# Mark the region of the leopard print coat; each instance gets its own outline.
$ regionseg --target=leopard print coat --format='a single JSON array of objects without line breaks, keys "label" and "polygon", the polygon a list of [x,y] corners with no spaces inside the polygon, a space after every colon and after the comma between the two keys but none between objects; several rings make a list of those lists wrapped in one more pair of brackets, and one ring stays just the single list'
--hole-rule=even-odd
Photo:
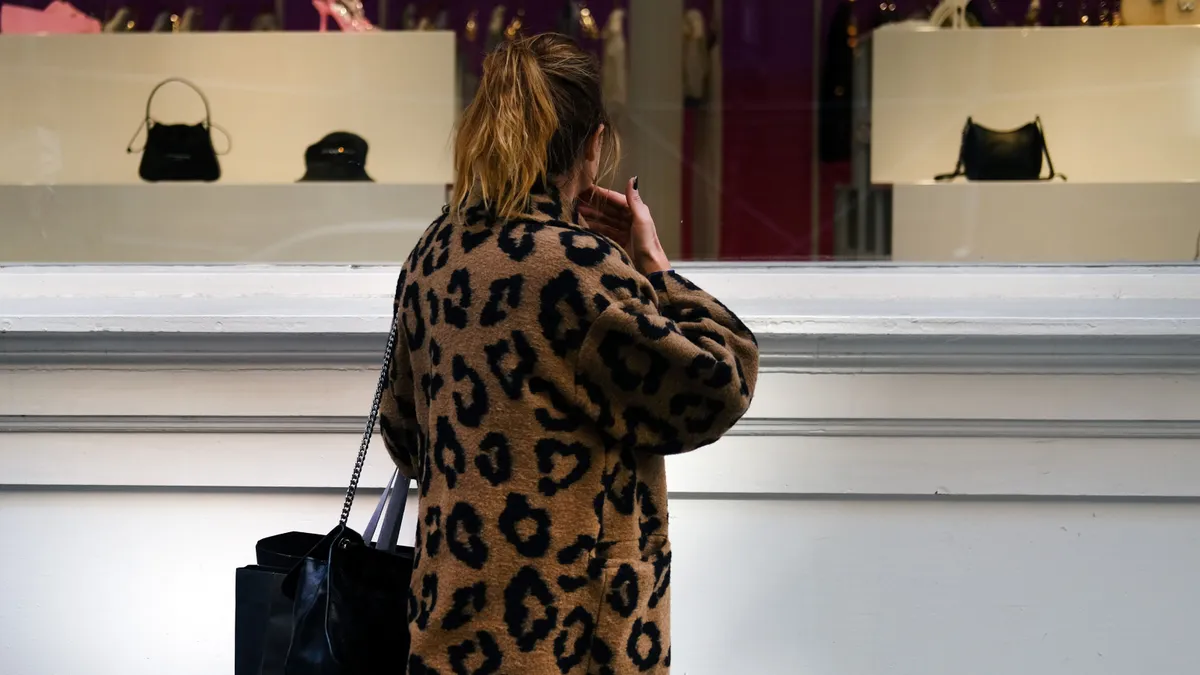
[{"label": "leopard print coat", "polygon": [[499,222],[480,206],[470,207],[459,221],[445,212],[430,226],[403,266],[395,297],[401,328],[380,420],[384,441],[400,470],[418,481],[420,506],[415,563],[408,613],[411,642],[408,675],[618,675],[669,672],[671,660],[669,593],[671,567],[664,457],[713,443],[739,419],[749,405],[757,375],[757,346],[754,336],[727,307],[673,271],[642,277],[617,244],[582,227],[554,196],[539,194],[526,216]]}]

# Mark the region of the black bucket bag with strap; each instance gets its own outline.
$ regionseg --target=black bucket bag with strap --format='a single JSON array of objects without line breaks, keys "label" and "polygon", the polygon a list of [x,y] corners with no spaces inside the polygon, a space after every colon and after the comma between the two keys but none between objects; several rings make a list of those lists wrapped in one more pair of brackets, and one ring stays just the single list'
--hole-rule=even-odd
[{"label": "black bucket bag with strap", "polygon": [[[221,169],[217,154],[228,154],[228,149],[223,153],[216,153],[210,132],[215,127],[229,140],[229,133],[212,123],[210,106],[206,96],[196,85],[182,78],[168,78],[154,87],[147,100],[144,119],[127,147],[127,153],[134,153],[133,143],[144,126],[146,130],[146,141],[141,151],[142,157],[139,168],[139,177],[148,182],[181,181],[193,181],[214,182],[221,177]],[[178,83],[190,87],[198,94],[205,108],[204,120],[194,124],[165,124],[153,119],[151,109],[154,98],[161,88],[170,83]]]}]

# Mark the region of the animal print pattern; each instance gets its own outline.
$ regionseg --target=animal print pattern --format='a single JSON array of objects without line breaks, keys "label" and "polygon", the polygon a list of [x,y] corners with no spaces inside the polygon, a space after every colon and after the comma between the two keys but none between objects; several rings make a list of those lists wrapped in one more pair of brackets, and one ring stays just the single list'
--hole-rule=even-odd
[{"label": "animal print pattern", "polygon": [[408,675],[621,675],[670,672],[670,552],[664,456],[693,450],[717,440],[748,408],[757,374],[757,345],[753,335],[728,308],[674,272],[641,276],[619,245],[580,226],[555,196],[542,193],[526,216],[501,222],[477,204],[458,222],[445,211],[429,228],[404,264],[395,293],[401,328],[381,417],[382,437],[395,462],[419,484],[420,503],[414,576],[407,609],[411,639]]}]

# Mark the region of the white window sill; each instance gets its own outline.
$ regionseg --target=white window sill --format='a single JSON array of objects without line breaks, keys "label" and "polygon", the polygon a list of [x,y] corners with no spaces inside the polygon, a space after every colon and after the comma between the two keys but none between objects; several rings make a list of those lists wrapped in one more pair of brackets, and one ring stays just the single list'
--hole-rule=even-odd
[{"label": "white window sill", "polygon": [[[1012,267],[680,264],[679,271],[730,305],[759,334],[765,369],[937,372],[1190,372],[1200,367],[1200,267],[1178,266]],[[33,266],[0,266],[0,361],[11,364],[167,362],[171,363],[274,362],[366,363],[376,360],[387,328],[397,268],[341,266]]]}]

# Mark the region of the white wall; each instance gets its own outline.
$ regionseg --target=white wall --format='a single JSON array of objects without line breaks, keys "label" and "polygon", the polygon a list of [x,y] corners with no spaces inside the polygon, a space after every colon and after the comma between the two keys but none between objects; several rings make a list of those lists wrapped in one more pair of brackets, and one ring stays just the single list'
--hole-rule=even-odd
[{"label": "white wall", "polygon": [[[1142,27],[937,30],[895,25],[876,30],[870,37],[871,60],[870,181],[893,186],[893,259],[900,262],[1085,263],[1192,261],[1199,232],[1192,216],[1200,167],[1200,69],[1200,33],[1192,26],[1148,26]],[[1040,116],[1055,170],[1069,177],[1069,182],[1017,182],[1001,185],[931,184],[935,175],[954,171],[966,118],[997,131],[1017,128]]]},{"label": "white wall", "polygon": [[1200,182],[1151,183],[963,182],[939,184],[896,184],[892,190],[892,260],[897,262],[1074,263],[1188,263],[1200,255],[1200,224],[1193,215],[1200,209]]},{"label": "white wall", "polygon": [[[1200,562],[1200,315],[1200,274],[1181,268],[1115,270],[697,267],[684,272],[725,299],[759,332],[765,355],[757,398],[747,418],[718,445],[671,461],[675,668],[678,673],[1002,675],[1194,674],[1200,663],[1188,639],[1200,616],[1200,592],[1191,579]],[[0,557],[6,599],[0,606],[0,670],[24,675],[230,672],[232,657],[234,568],[250,561],[257,537],[290,529],[325,531],[335,520],[374,378],[372,363],[382,345],[393,270],[321,268],[71,270],[0,268],[0,433],[0,537],[17,552]],[[386,459],[376,451],[364,482],[378,488],[386,477]],[[253,337],[275,326],[270,353]]]},{"label": "white wall", "polygon": [[[0,117],[0,261],[122,263],[394,262],[402,259],[444,203],[445,186],[453,181],[450,152],[456,107],[454,34],[410,31],[371,35],[291,33],[0,36],[0,90],[8,93]],[[223,175],[218,183],[146,184],[137,176],[141,154],[126,152],[126,145],[145,116],[146,99],[156,84],[169,77],[183,77],[196,83],[210,100],[213,122],[232,136],[232,150],[219,158]],[[359,133],[370,145],[365,169],[377,182],[370,184],[295,183],[305,173],[305,149],[333,130]],[[200,97],[182,85],[169,84],[156,95],[150,114],[161,123],[195,123],[204,117]],[[219,153],[231,146],[218,130],[212,134]],[[143,128],[133,145],[142,148],[146,136]]]},{"label": "white wall", "polygon": [[[331,131],[352,131],[369,142],[367,170],[380,183],[451,183],[449,144],[456,113],[454,36],[449,32],[409,32],[364,35],[332,33],[237,33],[106,35],[0,36],[0,91],[7,93],[0,111],[0,185],[138,183],[139,154],[126,154],[127,144],[145,115],[146,100],[154,86],[167,77],[185,77],[201,87],[211,103],[213,122],[229,132],[233,150],[220,158],[224,183],[292,183],[304,174],[304,149]],[[174,83],[163,88],[153,102],[152,118],[164,123],[195,123],[203,118],[203,105],[194,92]],[[218,152],[229,147],[220,132],[212,133]],[[144,130],[133,147],[142,147]]]},{"label": "white wall", "polygon": [[446,184],[312,183],[264,185],[179,183],[163,184],[35,186],[0,186],[0,262],[27,263],[230,263],[299,262],[392,263],[403,260],[445,204]]},{"label": "white wall", "polygon": [[1200,174],[1200,33],[1191,26],[1120,27],[1115,29],[1071,28],[944,30],[915,31],[901,26],[889,26],[873,32],[873,74],[871,134],[871,180],[883,184],[923,181],[953,170],[966,117],[998,131],[1018,127],[1041,115],[1055,168],[1075,182],[1163,182],[1195,180]]}]

